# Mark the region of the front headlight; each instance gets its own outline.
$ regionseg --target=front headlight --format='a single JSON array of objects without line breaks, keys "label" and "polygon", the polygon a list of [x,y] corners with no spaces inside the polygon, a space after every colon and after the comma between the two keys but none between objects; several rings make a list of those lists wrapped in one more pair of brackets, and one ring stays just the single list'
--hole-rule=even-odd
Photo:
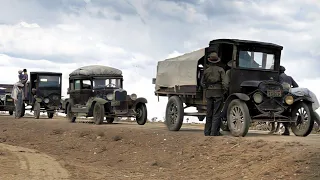
[{"label": "front headlight", "polygon": [[44,101],[46,104],[49,103],[49,99],[47,98],[45,98]]},{"label": "front headlight", "polygon": [[134,93],[130,95],[130,97],[132,100],[136,100],[137,99],[137,95]]},{"label": "front headlight", "polygon": [[256,92],[253,96],[254,102],[258,104],[262,102],[263,101],[263,97],[261,93],[260,92]]},{"label": "front headlight", "polygon": [[286,104],[291,105],[293,104],[294,100],[293,96],[289,95],[288,94],[285,98],[285,100]]},{"label": "front headlight", "polygon": [[109,101],[113,100],[113,94],[109,93],[110,94],[106,94],[108,95],[106,96],[108,100],[111,100]]}]

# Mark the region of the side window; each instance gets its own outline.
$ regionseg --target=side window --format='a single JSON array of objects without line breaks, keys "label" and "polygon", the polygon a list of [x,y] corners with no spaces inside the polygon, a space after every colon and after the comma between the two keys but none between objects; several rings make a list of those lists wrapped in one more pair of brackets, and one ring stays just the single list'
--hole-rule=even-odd
[{"label": "side window", "polygon": [[74,90],[80,90],[80,80],[75,80],[74,83]]},{"label": "side window", "polygon": [[91,89],[91,81],[89,80],[83,80],[82,83],[82,88],[80,89]]}]

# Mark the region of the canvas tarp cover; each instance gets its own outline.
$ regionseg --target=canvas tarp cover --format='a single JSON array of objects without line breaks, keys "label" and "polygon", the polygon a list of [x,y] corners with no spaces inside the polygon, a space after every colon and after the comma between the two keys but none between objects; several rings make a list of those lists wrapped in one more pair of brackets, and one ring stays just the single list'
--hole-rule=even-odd
[{"label": "canvas tarp cover", "polygon": [[163,61],[159,61],[158,64],[157,68],[156,85],[156,90],[160,88],[161,87],[171,87],[187,85],[197,85],[197,72],[198,60],[202,58],[203,57],[205,53],[205,49],[199,49],[199,50],[188,53],[185,54],[174,58],[167,59]]},{"label": "canvas tarp cover", "polygon": [[75,70],[71,73],[70,72],[69,76],[75,76],[79,75],[84,76],[102,76],[106,75],[110,76],[115,75],[113,76],[118,76],[122,75],[122,71],[118,69],[106,66],[98,65],[89,65],[91,66],[86,66],[79,68]]}]

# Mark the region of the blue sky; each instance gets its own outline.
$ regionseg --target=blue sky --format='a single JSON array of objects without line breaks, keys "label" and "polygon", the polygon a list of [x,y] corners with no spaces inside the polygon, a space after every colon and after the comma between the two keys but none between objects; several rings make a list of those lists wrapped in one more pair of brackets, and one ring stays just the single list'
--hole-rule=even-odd
[{"label": "blue sky", "polygon": [[[1,79],[1,83],[14,83],[17,79],[17,71],[25,67],[30,71],[40,70],[62,72],[64,76],[63,89],[66,93],[68,73],[82,65],[97,64],[112,66],[123,70],[125,78],[125,87],[130,93],[135,92],[139,95],[147,97],[149,101],[150,116],[162,116],[166,101],[162,100],[159,105],[156,98],[153,94],[154,88],[151,79],[155,77],[157,61],[207,46],[210,40],[218,38],[233,38],[265,41],[279,44],[285,47],[282,53],[282,64],[286,66],[288,74],[293,76],[301,86],[309,88],[320,96],[319,84],[320,80],[319,63],[320,36],[318,32],[320,28],[320,2],[313,0],[300,1],[296,0],[219,0],[87,0],[57,0],[53,1],[37,0],[0,0],[0,75],[7,78]],[[155,110],[155,106],[162,106],[160,111]]]}]

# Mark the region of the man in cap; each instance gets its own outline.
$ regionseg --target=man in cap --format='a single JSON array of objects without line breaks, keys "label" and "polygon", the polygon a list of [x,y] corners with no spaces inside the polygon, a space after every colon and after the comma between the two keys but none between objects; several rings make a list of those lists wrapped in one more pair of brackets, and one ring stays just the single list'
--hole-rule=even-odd
[{"label": "man in cap", "polygon": [[204,132],[205,136],[217,136],[221,135],[219,131],[220,130],[221,116],[221,106],[223,102],[223,98],[228,89],[225,76],[225,72],[223,68],[217,66],[217,63],[221,61],[216,52],[212,52],[208,58],[209,65],[208,63],[208,68],[204,70],[203,76],[201,79],[201,84],[205,91],[205,95],[207,103],[207,109],[206,122]]},{"label": "man in cap", "polygon": [[21,116],[22,110],[22,106],[24,102],[23,103],[24,95],[23,89],[24,85],[20,82],[16,82],[18,83],[15,83],[11,94],[12,99],[14,99],[15,109],[15,118],[20,118]]},{"label": "man in cap", "polygon": [[[279,81],[286,89],[290,89],[292,87],[294,88],[299,87],[297,83],[296,83],[292,77],[285,74],[285,70],[286,70],[284,66],[280,66],[279,73],[280,71],[279,77]],[[285,128],[284,134],[283,132],[282,135],[290,135],[289,127],[289,123],[283,123],[283,124]]]}]

